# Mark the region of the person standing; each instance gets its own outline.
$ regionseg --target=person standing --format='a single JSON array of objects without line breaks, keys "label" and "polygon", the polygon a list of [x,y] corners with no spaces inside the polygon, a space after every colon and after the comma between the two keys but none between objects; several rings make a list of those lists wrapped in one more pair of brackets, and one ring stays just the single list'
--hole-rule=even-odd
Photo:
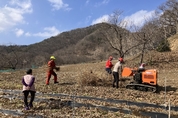
[{"label": "person standing", "polygon": [[118,62],[114,65],[113,72],[114,81],[113,82],[113,89],[114,87],[119,88],[119,69],[121,69],[123,61],[123,58],[118,58]]},{"label": "person standing", "polygon": [[58,67],[56,67],[55,60],[54,62],[55,58],[56,57],[52,56],[50,57],[50,61],[48,61],[48,69],[47,74],[46,85],[49,85],[49,82],[52,74],[54,77],[54,84],[58,83],[57,79],[57,75],[54,71],[54,69],[57,71],[59,71],[60,68]]},{"label": "person standing", "polygon": [[138,72],[142,72],[145,71],[145,63],[143,63],[139,66],[138,71]]},{"label": "person standing", "polygon": [[110,56],[106,63],[106,65],[105,69],[110,75],[112,72],[111,68],[113,67],[113,66],[112,62],[113,58],[114,57]]},{"label": "person standing", "polygon": [[[35,78],[32,74],[32,69],[28,69],[26,72],[26,73],[25,77],[24,75],[22,79],[23,89],[24,98],[25,110],[28,110],[33,107],[33,103],[35,96],[36,91],[35,88],[34,81],[35,83]],[[28,98],[29,92],[31,94],[31,98],[29,104],[28,103]]]}]

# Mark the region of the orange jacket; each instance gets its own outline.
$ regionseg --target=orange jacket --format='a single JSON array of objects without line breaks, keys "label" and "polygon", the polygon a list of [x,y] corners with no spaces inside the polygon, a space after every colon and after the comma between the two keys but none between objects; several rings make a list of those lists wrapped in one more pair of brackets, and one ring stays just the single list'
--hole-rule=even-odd
[{"label": "orange jacket", "polygon": [[106,64],[106,68],[112,68],[113,66],[112,62],[109,60],[107,60]]},{"label": "orange jacket", "polygon": [[52,70],[56,68],[56,64],[55,64],[54,60],[50,60],[48,63],[49,70]]}]

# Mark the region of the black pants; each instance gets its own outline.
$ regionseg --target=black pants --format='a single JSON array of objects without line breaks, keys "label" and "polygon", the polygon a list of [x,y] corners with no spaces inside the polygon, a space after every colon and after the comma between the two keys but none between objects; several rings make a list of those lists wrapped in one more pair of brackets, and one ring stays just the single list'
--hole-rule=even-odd
[{"label": "black pants", "polygon": [[[30,106],[28,105],[33,106],[33,102],[35,97],[35,91],[25,90],[27,91],[23,91],[24,95],[24,103],[26,107]],[[28,98],[29,92],[31,94],[31,98],[29,104],[28,103]]]},{"label": "black pants", "polygon": [[113,82],[113,87],[115,87],[115,82],[116,84],[116,88],[120,87],[119,86],[119,73],[117,72],[113,72],[114,81]]}]

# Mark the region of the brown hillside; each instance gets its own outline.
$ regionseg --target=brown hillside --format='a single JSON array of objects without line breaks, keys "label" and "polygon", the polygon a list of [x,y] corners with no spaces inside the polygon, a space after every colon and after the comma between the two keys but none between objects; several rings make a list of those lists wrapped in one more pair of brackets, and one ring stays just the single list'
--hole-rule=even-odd
[{"label": "brown hillside", "polygon": [[[17,60],[18,62],[15,68],[25,68],[33,66],[40,66],[45,65],[51,55],[55,56],[57,60],[55,61],[59,64],[73,64],[80,63],[89,62],[97,60],[104,60],[110,55],[116,55],[115,51],[110,46],[98,32],[98,31],[102,31],[102,28],[106,25],[103,23],[99,24],[98,24],[87,27],[75,29],[73,30],[64,32],[56,36],[51,37],[40,42],[34,44],[22,46],[15,45],[11,46],[0,46],[0,56],[5,58],[3,58],[0,62],[0,69],[8,68],[12,68],[11,66],[16,64]],[[11,62],[3,63],[7,60]]]},{"label": "brown hillside", "polygon": [[[171,51],[165,52],[149,51],[144,53],[144,60],[143,60],[147,65],[148,66],[152,68],[157,68],[159,69],[164,68],[171,69],[176,67],[177,69],[178,67],[178,52],[177,54],[178,48],[178,34],[176,35],[171,36],[173,37],[168,38],[168,41],[170,45]],[[132,57],[127,60],[127,64],[131,66],[132,67],[138,66],[140,62],[140,56],[142,55],[136,55]]]},{"label": "brown hillside", "polygon": [[[118,52],[111,47],[108,41],[105,40],[105,35],[100,35],[103,33],[108,33],[111,39],[116,38],[112,30],[108,30],[107,32],[103,32],[108,29],[109,24],[104,23],[100,23],[100,24],[93,25],[88,27],[75,29],[70,31],[64,32],[56,36],[51,37],[41,42],[29,45],[23,46],[13,45],[15,46],[0,46],[0,56],[2,57],[0,63],[0,69],[8,69],[14,67],[12,66],[17,66],[14,68],[21,68],[38,67],[46,64],[50,56],[53,55],[57,58],[56,63],[61,65],[66,64],[73,64],[98,61],[105,60],[111,55],[115,58],[118,58],[119,55]],[[149,64],[156,64],[169,61],[170,62],[178,61],[174,58],[178,56],[176,56],[176,52],[165,52],[167,53],[152,52],[146,51],[144,57],[144,61]],[[141,47],[137,47],[136,51],[134,48],[133,52],[129,52],[127,56],[131,57],[136,55],[137,59],[136,65],[139,63],[140,55],[138,57],[138,53],[140,53],[142,46]],[[176,36],[176,35],[169,39],[170,41],[171,46],[175,48],[177,44],[175,40],[178,36]],[[136,42],[131,40],[126,42],[127,46],[123,45],[126,47],[131,47]],[[158,42],[154,42],[158,44],[159,44],[159,40]],[[123,30],[118,30],[121,31]]]}]

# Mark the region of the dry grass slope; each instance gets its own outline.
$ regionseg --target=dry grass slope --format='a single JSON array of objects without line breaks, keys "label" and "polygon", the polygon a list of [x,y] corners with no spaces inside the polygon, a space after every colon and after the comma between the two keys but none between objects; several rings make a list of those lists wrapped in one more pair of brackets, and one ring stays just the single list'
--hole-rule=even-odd
[{"label": "dry grass slope", "polygon": [[[177,56],[175,52],[170,52],[166,53],[150,53],[145,56],[145,60],[150,59],[156,64],[148,65],[147,68],[155,68],[159,71],[158,78],[158,83],[161,87],[161,91],[158,93],[154,93],[132,90],[126,89],[125,86],[129,80],[123,81],[120,84],[120,89],[112,88],[112,82],[113,80],[112,75],[107,75],[104,69],[105,61],[101,62],[91,63],[76,64],[66,65],[61,66],[61,71],[57,72],[58,76],[59,84],[53,84],[53,78],[51,78],[49,87],[45,85],[46,73],[46,66],[41,67],[33,70],[33,73],[36,78],[36,88],[38,92],[42,93],[46,96],[40,97],[47,99],[53,98],[56,99],[61,99],[61,101],[69,100],[74,101],[73,97],[53,97],[44,94],[50,93],[61,93],[70,95],[83,96],[87,96],[106,99],[107,98],[109,99],[124,100],[136,102],[143,102],[160,105],[167,104],[169,98],[172,106],[178,106],[178,83],[177,72],[178,66],[174,66],[174,68],[171,68],[171,65],[178,65],[177,59],[173,62],[166,63],[161,63],[162,59],[170,59],[167,57],[173,57]],[[87,117],[85,118],[94,117],[121,117],[119,118],[125,117],[127,118],[134,117],[138,118],[141,117],[138,111],[150,111],[163,113],[167,114],[169,112],[164,109],[146,107],[142,108],[135,106],[128,106],[127,104],[111,103],[94,100],[89,100],[77,98],[76,97],[75,102],[100,106],[114,107],[116,108],[137,110],[131,114],[124,114],[119,112],[105,111],[101,109],[97,108],[76,107],[75,109],[70,107],[56,108],[58,107],[52,109],[44,104],[37,102],[34,103],[34,110],[30,110],[35,114],[42,114],[47,117],[69,117],[75,116],[80,118]],[[0,89],[11,89],[20,90],[22,89],[21,80],[22,76],[25,74],[25,70],[17,70],[19,71],[1,73],[0,78],[1,83],[0,84]],[[8,109],[23,109],[23,101],[18,99],[11,101],[2,97],[1,96],[0,103],[1,108]],[[126,60],[126,63],[122,66],[133,67],[140,61],[136,58],[131,60]],[[174,111],[170,111],[172,115],[178,115],[178,113]],[[24,114],[28,115],[30,111]],[[116,59],[112,62],[115,63]],[[164,84],[166,79],[166,85]],[[167,91],[165,92],[165,86]],[[6,104],[5,106],[4,101]]]}]

